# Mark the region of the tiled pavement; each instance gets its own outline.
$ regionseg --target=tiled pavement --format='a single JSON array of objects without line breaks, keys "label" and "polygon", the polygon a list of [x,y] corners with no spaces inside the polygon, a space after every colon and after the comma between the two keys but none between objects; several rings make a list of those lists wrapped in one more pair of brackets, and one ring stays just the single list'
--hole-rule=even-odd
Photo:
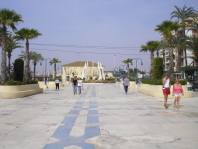
[{"label": "tiled pavement", "polygon": [[173,101],[171,98],[168,102],[171,108],[167,109],[163,109],[163,99],[151,97],[137,92],[135,88],[130,88],[128,96],[124,94],[123,88],[115,84],[85,84],[85,89],[81,95],[73,95],[71,85],[67,85],[58,91],[54,89],[47,89],[43,94],[39,94],[23,98],[13,99],[0,99],[0,149],[168,149],[198,149],[198,96],[188,99],[181,99],[181,109],[172,108]]}]

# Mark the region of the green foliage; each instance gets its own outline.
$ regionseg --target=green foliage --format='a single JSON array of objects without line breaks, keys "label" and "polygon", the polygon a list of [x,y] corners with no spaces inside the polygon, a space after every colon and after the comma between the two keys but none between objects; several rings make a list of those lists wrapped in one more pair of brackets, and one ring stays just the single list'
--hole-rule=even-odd
[{"label": "green foliage", "polygon": [[[140,81],[144,84],[158,85],[162,85],[162,79],[157,79],[145,78],[147,79],[143,79]],[[187,83],[187,81],[185,80],[179,80],[182,85],[186,85]],[[171,84],[172,86],[175,82],[175,80],[171,80]]]},{"label": "green foliage", "polygon": [[23,79],[24,73],[23,74],[24,70],[24,61],[23,60],[19,58],[20,59],[16,59],[14,62],[14,81],[21,81],[22,83]]},{"label": "green foliage", "polygon": [[6,85],[19,85],[32,84],[36,84],[39,82],[36,80],[31,80],[26,82],[18,81],[8,81],[7,80]]},{"label": "green foliage", "polygon": [[154,58],[154,64],[153,62],[154,66],[154,79],[161,79],[163,75],[163,59],[161,57],[158,57]]},{"label": "green foliage", "polygon": [[49,81],[55,81],[55,79],[51,78],[50,77]]},{"label": "green foliage", "polygon": [[115,81],[115,79],[110,77],[111,78],[107,78],[106,81]]},{"label": "green foliage", "polygon": [[134,78],[130,78],[130,81],[135,81],[135,79]]}]

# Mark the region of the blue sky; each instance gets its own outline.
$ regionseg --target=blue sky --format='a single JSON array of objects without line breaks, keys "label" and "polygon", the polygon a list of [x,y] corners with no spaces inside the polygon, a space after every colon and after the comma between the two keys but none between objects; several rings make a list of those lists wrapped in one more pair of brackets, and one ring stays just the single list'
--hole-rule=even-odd
[{"label": "blue sky", "polygon": [[[16,0],[0,0],[0,8],[8,8],[22,15],[24,22],[17,25],[18,30],[23,27],[36,29],[44,35],[30,41],[30,50],[41,53],[44,58],[57,58],[61,61],[60,65],[80,60],[81,61],[95,61],[93,62],[101,61],[105,67],[106,70],[112,70],[114,66],[114,57],[116,67],[123,65],[122,61],[128,58],[142,58],[144,65],[140,67],[140,61],[138,61],[138,68],[144,70],[149,71],[150,65],[150,60],[149,53],[139,53],[140,46],[146,44],[147,41],[154,40],[160,40],[160,34],[154,31],[155,27],[163,21],[170,19],[170,13],[175,10],[174,5],[181,7],[185,4],[189,7],[194,7],[195,10],[198,10],[198,0]],[[17,58],[20,53],[20,51],[25,49],[14,49],[13,54],[12,61]],[[43,66],[37,65],[38,74],[43,72]],[[116,48],[100,48],[97,46],[110,47],[118,47]],[[53,70],[53,67],[48,66],[48,70]],[[68,45],[74,45],[73,47]],[[134,65],[130,67],[134,68]]]}]

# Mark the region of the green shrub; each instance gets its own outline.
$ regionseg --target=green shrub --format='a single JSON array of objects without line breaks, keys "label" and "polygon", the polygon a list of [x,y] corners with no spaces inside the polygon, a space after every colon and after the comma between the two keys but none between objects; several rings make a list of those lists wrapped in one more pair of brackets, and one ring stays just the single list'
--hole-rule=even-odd
[{"label": "green shrub", "polygon": [[31,80],[26,82],[18,81],[6,81],[6,85],[19,85],[32,84],[36,84],[39,82],[36,80]]},{"label": "green shrub", "polygon": [[[145,78],[147,79],[143,79],[140,81],[144,84],[158,85],[162,85],[162,79],[157,79]],[[187,83],[187,81],[185,80],[180,80],[180,82],[182,85],[186,85]],[[172,86],[175,82],[175,80],[171,80],[171,84]]]},{"label": "green shrub", "polygon": [[134,78],[130,78],[130,81],[135,81],[135,79]]},{"label": "green shrub", "polygon": [[153,62],[154,70],[154,79],[161,79],[163,74],[163,59],[161,57],[157,57],[153,59],[155,60]]},{"label": "green shrub", "polygon": [[22,82],[23,81],[24,71],[24,61],[23,60],[19,58],[20,59],[16,59],[14,62],[14,81],[21,81]]},{"label": "green shrub", "polygon": [[49,81],[55,81],[55,79],[51,78],[50,77]]},{"label": "green shrub", "polygon": [[110,77],[111,78],[107,78],[106,81],[115,81],[115,79]]}]

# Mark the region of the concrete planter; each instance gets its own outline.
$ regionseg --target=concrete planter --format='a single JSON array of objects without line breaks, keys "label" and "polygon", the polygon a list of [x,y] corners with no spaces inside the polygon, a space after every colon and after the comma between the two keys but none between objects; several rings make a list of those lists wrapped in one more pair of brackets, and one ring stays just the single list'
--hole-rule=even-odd
[{"label": "concrete planter", "polygon": [[4,99],[15,98],[19,98],[35,94],[42,93],[43,91],[43,89],[39,87],[39,84],[30,84],[26,85],[4,85],[0,86],[0,98],[6,98]]},{"label": "concrete planter", "polygon": [[[138,86],[137,87],[137,91],[143,93],[156,97],[162,98],[164,97],[162,91],[162,85],[154,85],[146,84],[142,84]],[[184,92],[184,96],[181,97],[184,98],[189,98],[193,97],[193,91],[188,91],[187,89],[187,85],[182,85]],[[171,90],[171,95],[170,93],[169,98],[174,98],[172,95],[172,87]]]}]

